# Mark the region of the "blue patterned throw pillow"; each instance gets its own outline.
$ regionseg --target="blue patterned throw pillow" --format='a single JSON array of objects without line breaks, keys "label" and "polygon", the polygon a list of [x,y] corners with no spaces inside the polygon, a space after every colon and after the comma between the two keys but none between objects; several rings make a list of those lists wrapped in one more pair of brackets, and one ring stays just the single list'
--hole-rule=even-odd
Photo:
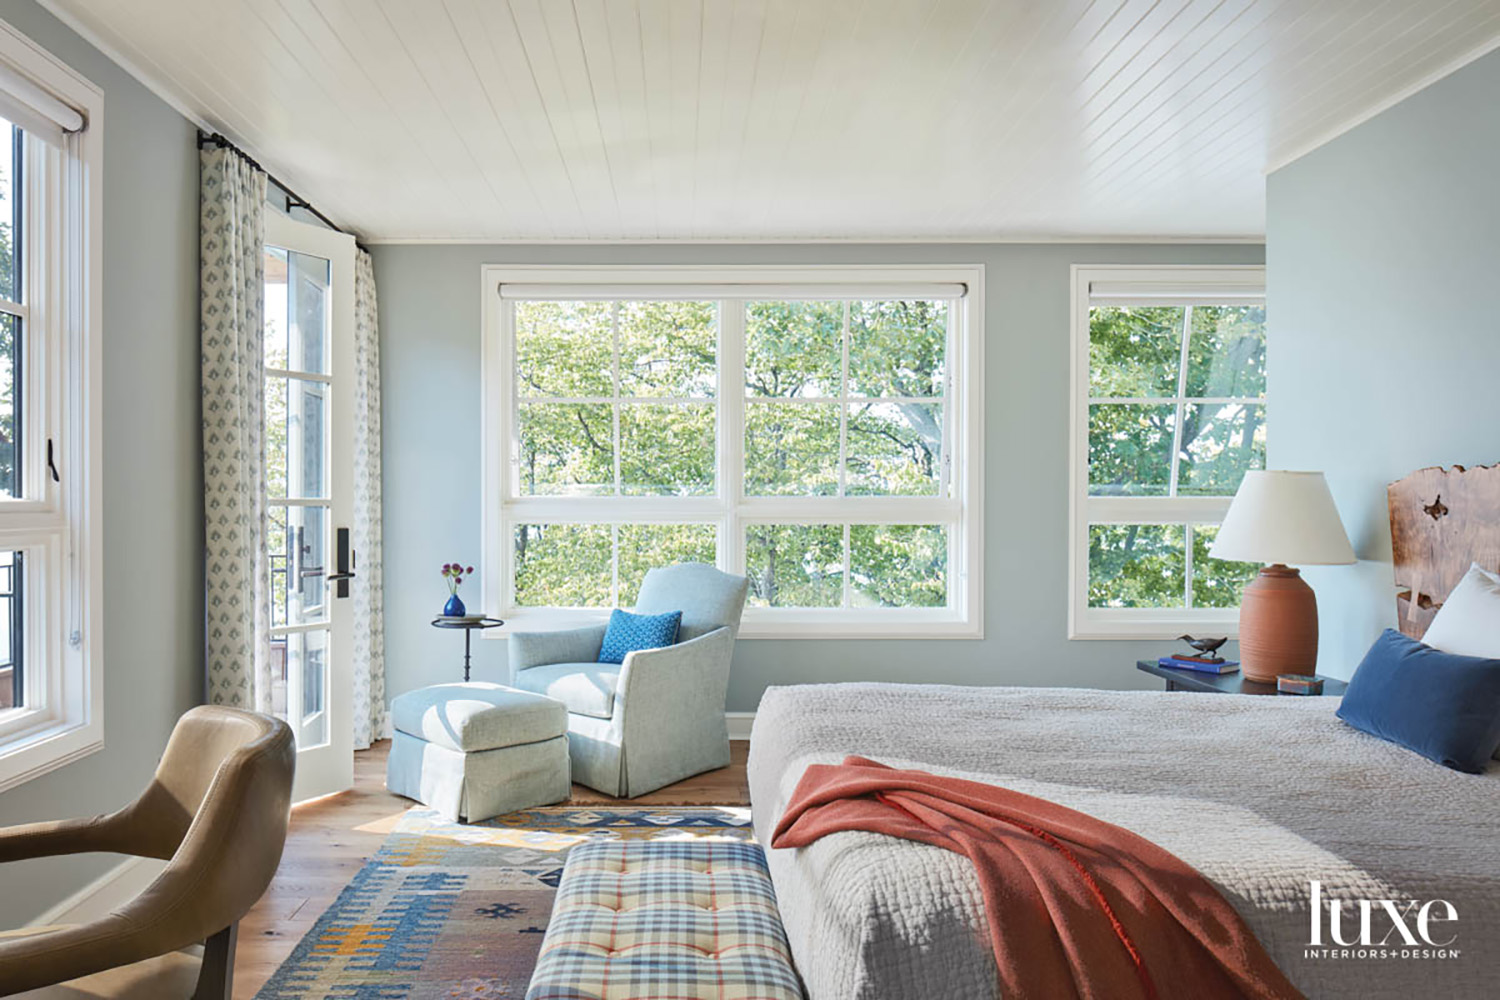
[{"label": "blue patterned throw pillow", "polygon": [[675,644],[682,615],[681,610],[655,615],[642,615],[615,609],[612,613],[598,658],[599,663],[622,663],[628,652],[669,646]]}]

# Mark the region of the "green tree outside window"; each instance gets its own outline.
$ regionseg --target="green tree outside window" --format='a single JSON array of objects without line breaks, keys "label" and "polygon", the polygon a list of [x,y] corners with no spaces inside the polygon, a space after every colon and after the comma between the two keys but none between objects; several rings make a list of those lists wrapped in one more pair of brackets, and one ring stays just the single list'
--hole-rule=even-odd
[{"label": "green tree outside window", "polygon": [[[1096,497],[1232,497],[1247,471],[1266,467],[1265,363],[1266,359],[1265,311],[1262,305],[1108,305],[1089,309],[1088,493]],[[1211,560],[1207,552],[1216,529],[1212,524],[1090,524],[1088,602],[1090,607],[1174,607],[1233,608],[1256,567]]]}]

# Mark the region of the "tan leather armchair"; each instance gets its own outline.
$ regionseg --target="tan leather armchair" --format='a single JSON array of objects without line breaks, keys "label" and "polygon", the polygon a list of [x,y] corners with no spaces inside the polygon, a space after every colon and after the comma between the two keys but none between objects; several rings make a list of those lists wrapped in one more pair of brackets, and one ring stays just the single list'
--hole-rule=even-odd
[{"label": "tan leather armchair", "polygon": [[261,714],[215,706],[192,708],[176,724],[154,779],[140,797],[117,812],[95,818],[38,823],[0,830],[0,862],[75,853],[106,852],[169,860],[165,870],[140,895],[107,916],[86,924],[25,929],[0,935],[0,997],[50,987],[39,998],[229,998],[236,924],[263,894],[279,864],[287,831],[295,756],[292,732],[284,722]]}]

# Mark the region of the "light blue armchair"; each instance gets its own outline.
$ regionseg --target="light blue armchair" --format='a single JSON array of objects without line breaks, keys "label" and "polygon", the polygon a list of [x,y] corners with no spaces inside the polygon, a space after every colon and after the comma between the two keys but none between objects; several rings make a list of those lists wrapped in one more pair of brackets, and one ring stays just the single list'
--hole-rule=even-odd
[{"label": "light blue armchair", "polygon": [[561,700],[569,709],[569,747],[574,780],[613,797],[636,797],[690,776],[729,765],[730,753],[724,712],[733,646],[747,594],[748,581],[699,562],[649,570],[643,582],[635,610],[643,615],[682,611],[678,640],[674,646],[631,652],[621,664],[596,663],[606,629],[604,624],[569,630],[512,634],[508,643],[512,686]]}]

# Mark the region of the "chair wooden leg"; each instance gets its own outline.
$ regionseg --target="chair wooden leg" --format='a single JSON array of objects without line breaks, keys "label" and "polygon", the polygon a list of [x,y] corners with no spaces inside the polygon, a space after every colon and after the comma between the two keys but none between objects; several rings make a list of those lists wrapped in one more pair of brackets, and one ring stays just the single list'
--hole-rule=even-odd
[{"label": "chair wooden leg", "polygon": [[200,974],[193,1000],[231,1000],[233,973],[238,924],[236,923],[206,939]]}]

